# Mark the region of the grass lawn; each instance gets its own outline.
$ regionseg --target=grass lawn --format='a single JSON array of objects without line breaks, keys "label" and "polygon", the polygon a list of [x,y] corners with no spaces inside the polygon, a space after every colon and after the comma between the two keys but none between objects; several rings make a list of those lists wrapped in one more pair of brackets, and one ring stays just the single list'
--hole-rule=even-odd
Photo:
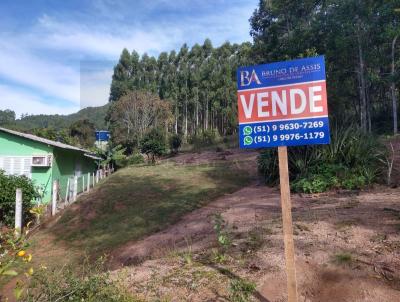
[{"label": "grass lawn", "polygon": [[215,164],[186,166],[167,163],[154,166],[134,166],[123,169],[114,174],[105,181],[89,194],[81,197],[76,205],[66,210],[60,220],[51,230],[56,239],[73,248],[96,254],[105,253],[127,242],[139,239],[147,235],[160,230],[175,222],[184,214],[202,206],[222,195],[233,192],[250,183],[251,177],[245,170],[240,170],[233,162],[213,163]]}]

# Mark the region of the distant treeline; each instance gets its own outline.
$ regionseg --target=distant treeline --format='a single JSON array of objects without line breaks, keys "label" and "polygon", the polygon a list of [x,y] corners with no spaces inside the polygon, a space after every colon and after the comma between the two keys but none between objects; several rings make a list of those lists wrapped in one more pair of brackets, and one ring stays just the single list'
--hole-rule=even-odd
[{"label": "distant treeline", "polygon": [[72,123],[82,120],[88,120],[93,123],[96,129],[106,129],[107,127],[105,120],[105,117],[110,104],[99,107],[89,107],[72,114],[66,115],[47,115],[43,114],[37,115],[22,115],[20,119],[16,119],[15,113],[10,110],[0,111],[0,125],[8,126],[12,126],[12,128],[23,131],[27,131],[39,128],[51,128],[55,130],[59,130],[70,127]]},{"label": "distant treeline", "polygon": [[95,138],[95,130],[102,130],[108,128],[105,119],[110,104],[99,107],[91,107],[83,109],[74,114],[66,115],[23,115],[20,119],[16,119],[15,111],[9,110],[0,110],[0,126],[19,131],[29,133],[45,138],[81,147],[90,148],[94,146]]}]

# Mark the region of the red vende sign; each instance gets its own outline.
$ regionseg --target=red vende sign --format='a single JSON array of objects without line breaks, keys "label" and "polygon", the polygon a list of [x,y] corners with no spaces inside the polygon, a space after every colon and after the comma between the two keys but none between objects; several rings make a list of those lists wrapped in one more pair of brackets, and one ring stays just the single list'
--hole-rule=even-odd
[{"label": "red vende sign", "polygon": [[325,81],[295,85],[287,85],[248,90],[238,92],[238,97],[239,123],[279,120],[306,118],[315,116],[328,115],[326,85]]}]

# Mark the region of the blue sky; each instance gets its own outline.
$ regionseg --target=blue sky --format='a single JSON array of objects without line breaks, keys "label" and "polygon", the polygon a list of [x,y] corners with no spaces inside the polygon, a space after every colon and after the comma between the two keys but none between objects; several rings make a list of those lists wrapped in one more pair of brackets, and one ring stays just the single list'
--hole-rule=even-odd
[{"label": "blue sky", "polygon": [[13,109],[19,117],[22,113],[35,114],[67,114],[75,112],[84,107],[102,105],[107,102],[113,67],[125,46],[130,52],[134,49],[141,54],[145,52],[156,56],[162,51],[178,50],[185,41],[190,46],[196,43],[202,43],[208,36],[216,47],[226,41],[239,43],[250,40],[248,19],[258,4],[258,0],[194,0],[190,1],[178,0],[131,0],[70,0],[60,1],[37,0],[33,1],[15,0],[1,0],[0,5],[0,110]]}]

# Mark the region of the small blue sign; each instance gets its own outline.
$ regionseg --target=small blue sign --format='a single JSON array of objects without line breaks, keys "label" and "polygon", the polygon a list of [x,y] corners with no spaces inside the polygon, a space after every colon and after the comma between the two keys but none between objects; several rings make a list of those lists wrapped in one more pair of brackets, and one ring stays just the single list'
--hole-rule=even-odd
[{"label": "small blue sign", "polygon": [[105,141],[105,142],[109,141],[110,137],[110,132],[108,131],[103,130],[101,131],[97,131],[95,132],[96,140],[97,141]]}]

